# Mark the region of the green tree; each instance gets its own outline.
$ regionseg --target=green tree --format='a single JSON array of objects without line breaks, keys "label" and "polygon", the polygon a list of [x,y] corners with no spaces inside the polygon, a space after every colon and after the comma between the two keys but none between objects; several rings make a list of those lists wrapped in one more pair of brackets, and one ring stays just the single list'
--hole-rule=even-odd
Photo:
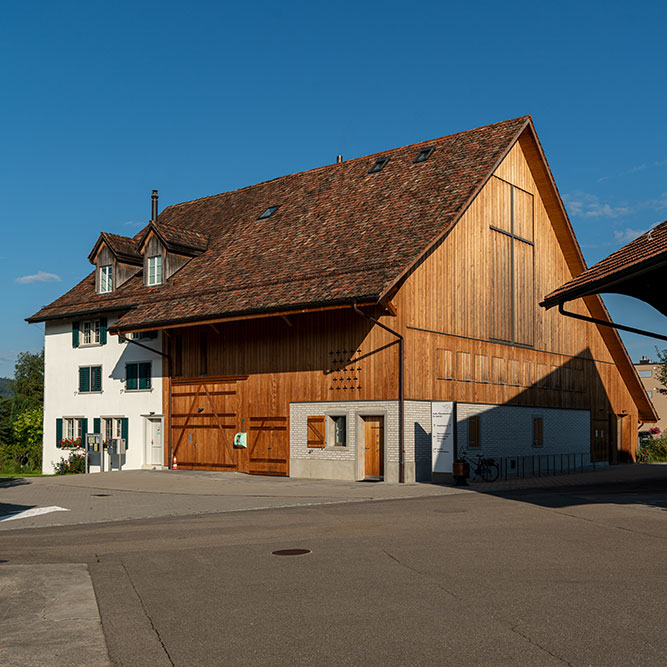
[{"label": "green tree", "polygon": [[15,367],[14,378],[12,382],[12,387],[16,404],[17,413],[43,406],[44,392],[44,350],[37,353],[23,352],[18,355]]},{"label": "green tree", "polygon": [[41,469],[42,453],[43,421],[43,411],[42,407],[22,411],[12,424],[13,442],[7,450],[12,459],[22,467],[29,470],[37,470]]},{"label": "green tree", "polygon": [[15,366],[14,378],[10,382],[11,396],[7,398],[0,398],[0,467],[9,473],[27,469],[37,470],[41,465],[42,424],[44,387],[44,350],[38,353],[26,352],[19,354]]}]

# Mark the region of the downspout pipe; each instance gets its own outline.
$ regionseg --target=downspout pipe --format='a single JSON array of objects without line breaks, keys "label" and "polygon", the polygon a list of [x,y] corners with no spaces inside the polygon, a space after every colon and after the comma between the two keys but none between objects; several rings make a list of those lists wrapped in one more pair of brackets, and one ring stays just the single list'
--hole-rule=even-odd
[{"label": "downspout pipe", "polygon": [[402,335],[388,327],[376,319],[360,310],[355,302],[353,308],[355,312],[393,335],[398,338],[399,348],[398,395],[399,407],[399,483],[405,483],[405,461],[404,438],[405,409],[404,402],[404,338]]},{"label": "downspout pipe", "polygon": [[[172,373],[172,360],[170,355],[161,351],[138,342],[122,334],[118,334],[120,341],[127,342],[154,353],[158,354],[167,360],[167,372],[170,384],[171,383]],[[168,418],[169,422],[168,437],[168,468],[172,470],[172,430],[171,425],[172,403],[172,396],[171,385],[169,389],[168,410]]]}]

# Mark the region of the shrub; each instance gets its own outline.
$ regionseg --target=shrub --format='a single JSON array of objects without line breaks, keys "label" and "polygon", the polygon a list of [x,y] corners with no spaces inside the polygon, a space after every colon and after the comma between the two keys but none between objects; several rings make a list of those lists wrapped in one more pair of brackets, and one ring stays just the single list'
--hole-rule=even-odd
[{"label": "shrub", "polygon": [[62,458],[57,462],[53,464],[55,474],[78,474],[85,473],[85,454],[80,452],[72,452],[67,459]]},{"label": "shrub", "polygon": [[642,440],[637,453],[637,461],[642,463],[651,462],[667,462],[667,438],[663,437],[664,438]]}]

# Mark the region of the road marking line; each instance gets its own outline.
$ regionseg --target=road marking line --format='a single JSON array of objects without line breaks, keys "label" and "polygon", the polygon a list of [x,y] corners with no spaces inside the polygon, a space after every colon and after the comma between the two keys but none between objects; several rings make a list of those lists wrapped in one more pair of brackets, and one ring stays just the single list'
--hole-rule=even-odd
[{"label": "road marking line", "polygon": [[49,506],[47,507],[40,507],[11,513],[0,517],[0,522],[18,519],[22,519],[58,511],[71,511],[67,508],[56,506]]}]

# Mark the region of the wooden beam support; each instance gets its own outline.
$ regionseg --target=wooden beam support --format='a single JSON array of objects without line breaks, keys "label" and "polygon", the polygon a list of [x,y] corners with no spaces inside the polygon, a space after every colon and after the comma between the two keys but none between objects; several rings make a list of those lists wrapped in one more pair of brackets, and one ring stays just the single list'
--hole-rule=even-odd
[{"label": "wooden beam support", "polygon": [[286,324],[290,327],[294,327],[292,323],[286,315],[281,315],[281,317]]}]

